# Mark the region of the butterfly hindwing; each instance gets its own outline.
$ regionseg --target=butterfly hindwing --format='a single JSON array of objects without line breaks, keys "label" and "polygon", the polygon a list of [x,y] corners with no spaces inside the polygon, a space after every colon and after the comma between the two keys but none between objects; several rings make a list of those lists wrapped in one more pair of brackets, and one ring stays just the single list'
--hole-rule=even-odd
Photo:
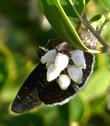
[{"label": "butterfly hindwing", "polygon": [[[43,79],[46,81],[42,82],[44,86],[40,92],[39,90],[39,96],[41,101],[46,104],[61,104],[61,102],[63,102],[65,100],[69,101],[67,99],[72,96],[76,93],[75,85],[76,85],[74,82],[71,82],[71,83],[67,90],[61,90],[61,89],[57,83],[56,80],[55,80],[51,82],[47,82],[46,79],[47,78]],[[86,65],[87,65],[86,69],[83,70],[83,75],[82,82],[81,84],[77,84],[77,85],[76,89],[77,87],[80,88],[84,85],[85,85],[85,83],[91,73],[91,72],[93,68],[94,56],[92,54],[85,52],[84,51],[84,55],[86,60]]]},{"label": "butterfly hindwing", "polygon": [[[12,105],[12,111],[16,112],[18,113],[27,111],[41,104],[41,103],[48,104],[60,104],[64,101],[67,100],[76,93],[75,85],[76,85],[74,82],[71,82],[71,83],[67,90],[61,90],[56,80],[55,80],[51,82],[47,82],[46,75],[47,70],[44,64],[39,64],[32,72],[26,80],[18,92],[18,93]],[[85,83],[88,77],[91,73],[92,67],[93,61],[94,63],[93,56],[93,55],[89,53],[85,52],[84,53],[84,54],[86,62],[87,68],[83,70],[83,74],[82,83],[77,85],[78,88],[81,88]]]},{"label": "butterfly hindwing", "polygon": [[83,87],[81,86],[85,85],[85,83],[93,71],[94,61],[94,55],[90,54],[91,53],[84,52],[84,56],[86,61],[86,69],[83,69],[83,75],[82,82],[83,83],[79,84],[79,87]]},{"label": "butterfly hindwing", "polygon": [[[40,92],[39,95],[40,99],[44,102],[42,103],[49,104],[51,105],[52,104],[57,104],[62,102],[68,98],[76,93],[76,92],[72,86],[72,84],[69,86],[67,90],[61,90],[61,89],[57,83],[56,80],[53,81],[47,84],[47,86],[44,87],[46,88],[44,88],[40,91],[38,92]],[[45,82],[47,83],[47,81]]]}]

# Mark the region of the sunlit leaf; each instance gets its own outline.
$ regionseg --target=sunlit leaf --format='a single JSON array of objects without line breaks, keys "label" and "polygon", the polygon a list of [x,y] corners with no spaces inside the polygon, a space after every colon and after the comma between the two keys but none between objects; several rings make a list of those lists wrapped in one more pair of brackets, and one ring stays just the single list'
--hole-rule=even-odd
[{"label": "sunlit leaf", "polygon": [[108,11],[110,11],[110,1],[108,0],[98,0],[98,1],[103,8]]},{"label": "sunlit leaf", "polygon": [[0,67],[1,65],[0,71],[0,75],[1,77],[5,76],[5,78],[4,83],[2,79],[2,82],[0,83],[1,85],[6,83],[9,84],[9,82],[10,82],[16,78],[16,67],[13,55],[12,54],[8,49],[9,48],[4,47],[6,46],[2,44],[0,46]]},{"label": "sunlit leaf", "polygon": [[75,48],[81,48],[85,50],[87,50],[87,49],[82,43],[73,25],[72,24],[64,11],[64,10],[60,2],[58,1],[60,0],[54,0],[50,2],[51,1],[45,0],[40,0],[41,2],[42,7],[43,11],[50,23],[55,29],[58,34],[64,38],[65,38],[65,39],[69,44]]},{"label": "sunlit leaf", "polygon": [[[74,7],[77,11],[78,14],[81,15],[84,7],[86,3],[85,4],[85,0],[70,0],[72,1],[64,0],[68,3],[64,6],[63,7],[67,15],[73,17],[78,18],[77,14],[76,13],[72,7],[73,5]],[[72,5],[72,6],[71,7],[71,5]]]},{"label": "sunlit leaf", "polygon": [[85,107],[84,109],[84,103],[82,102],[84,102],[82,98],[78,96],[75,96],[77,97],[73,97],[75,98],[71,100],[70,103],[70,117],[72,118],[70,118],[73,122],[73,120],[77,121],[81,120],[82,116],[83,117]]},{"label": "sunlit leaf", "polygon": [[[60,36],[65,39],[68,43],[69,44],[74,48],[77,48],[91,52],[96,53],[101,52],[96,50],[91,50],[86,47],[81,40],[76,30],[75,31],[75,27],[72,23],[64,10],[62,5],[61,4],[59,0],[51,0],[53,1],[45,0],[40,0],[41,5],[42,9],[48,20],[53,27]],[[71,8],[71,11],[76,11],[74,12],[78,15],[78,19],[80,17],[81,19],[81,16],[79,12],[75,8],[73,4],[72,6],[72,2],[65,0],[70,8]],[[81,5],[81,1],[79,0],[78,3],[79,3],[81,7],[82,5],[81,9],[82,7],[83,9],[84,5],[83,1]],[[81,11],[82,13],[82,8]]]},{"label": "sunlit leaf", "polygon": [[110,71],[109,71],[106,69],[102,69],[97,71],[92,75],[94,76],[91,76],[90,80],[87,85],[84,89],[82,93],[84,93],[87,98],[93,98],[102,94],[106,93],[106,91],[108,87],[110,84]]},{"label": "sunlit leaf", "polygon": [[101,14],[96,14],[98,15],[93,16],[90,20],[91,23],[99,20],[102,16]]}]

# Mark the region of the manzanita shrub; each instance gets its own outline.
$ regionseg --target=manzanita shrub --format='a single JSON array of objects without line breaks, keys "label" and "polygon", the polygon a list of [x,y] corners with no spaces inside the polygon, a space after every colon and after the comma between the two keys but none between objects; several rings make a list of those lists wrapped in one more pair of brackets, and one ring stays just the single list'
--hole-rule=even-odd
[{"label": "manzanita shrub", "polygon": [[[25,125],[30,126],[32,125],[49,126],[53,125],[58,126],[86,126],[91,125],[104,126],[110,126],[110,120],[109,118],[110,114],[110,70],[109,72],[110,64],[110,60],[109,29],[110,25],[109,20],[109,12],[110,4],[109,0],[100,1],[90,0],[36,0],[36,3],[39,3],[39,7],[41,8],[42,15],[45,15],[53,30],[57,38],[53,38],[48,35],[48,38],[52,38],[52,43],[47,41],[45,48],[40,46],[44,43],[39,43],[40,47],[38,47],[39,60],[38,64],[33,71],[31,69],[36,65],[30,60],[25,63],[24,59],[28,59],[22,54],[26,51],[20,49],[19,47],[17,54],[12,51],[16,50],[18,45],[17,41],[17,35],[19,39],[23,37],[28,33],[26,31],[24,35],[21,31],[13,33],[15,34],[14,39],[17,44],[12,45],[11,40],[9,45],[7,44],[0,45],[0,112],[0,121],[1,125],[11,126],[20,125]],[[29,73],[31,70],[32,72],[28,77],[23,84],[19,91],[19,86],[22,82],[23,78],[27,78],[25,73]],[[37,32],[32,32],[32,36],[37,35],[41,32],[38,28]],[[25,114],[21,114],[17,115],[11,111],[18,113],[26,112]],[[31,46],[25,44],[25,49]],[[27,56],[31,51],[27,50],[26,52]],[[34,111],[28,111],[36,107],[37,107]],[[32,30],[29,25],[28,31]],[[27,21],[24,21],[25,25],[25,30]],[[42,34],[42,39],[44,39],[44,34]],[[9,109],[8,111],[8,106],[12,104]],[[36,39],[37,45],[39,40]],[[24,49],[24,45],[20,47]],[[15,99],[13,103],[12,102],[15,96]],[[41,105],[42,102],[46,105]],[[2,6],[0,10],[2,13]],[[92,10],[94,8],[96,12]],[[21,34],[20,38],[18,34]],[[51,47],[48,45],[51,43]],[[2,1],[1,5],[4,3]],[[8,85],[11,83],[13,85]]]}]

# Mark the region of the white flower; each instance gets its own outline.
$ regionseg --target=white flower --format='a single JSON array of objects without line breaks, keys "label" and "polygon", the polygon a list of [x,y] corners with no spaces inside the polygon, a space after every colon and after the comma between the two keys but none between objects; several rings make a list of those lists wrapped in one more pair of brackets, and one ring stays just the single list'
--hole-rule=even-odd
[{"label": "white flower", "polygon": [[74,50],[76,51],[71,51],[71,57],[73,61],[76,66],[81,67],[85,69],[86,69],[86,61],[85,60],[83,51],[79,50]]},{"label": "white flower", "polygon": [[78,84],[82,82],[82,78],[83,74],[82,69],[81,67],[78,67],[74,65],[69,65],[67,69],[69,75],[74,82],[78,83]]},{"label": "white flower", "polygon": [[58,83],[59,85],[62,90],[65,90],[69,87],[71,80],[69,76],[65,74],[61,74],[58,79]]},{"label": "white flower", "polygon": [[47,72],[47,81],[49,82],[55,79],[60,75],[60,71],[56,68],[54,64],[52,64],[48,67]]},{"label": "white flower", "polygon": [[55,65],[58,70],[59,68],[59,72],[60,71],[64,70],[67,66],[69,62],[69,57],[66,55],[58,52],[58,53],[55,60]]},{"label": "white flower", "polygon": [[[50,82],[56,79],[57,77],[58,79],[58,83],[59,87],[63,90],[67,90],[67,89],[69,86],[71,82],[71,80],[77,83],[78,84],[82,83],[82,81],[83,73],[82,68],[84,69],[86,68],[86,64],[84,56],[83,51],[79,50],[69,51],[69,52],[71,55],[71,57],[65,54],[58,52],[54,49],[49,51],[45,54],[45,55],[41,57],[41,61],[44,65],[46,62],[47,72],[47,81]],[[59,74],[64,70],[65,70],[66,67],[67,69],[68,74]],[[69,65],[69,59],[72,59],[73,63],[73,65]],[[61,47],[62,51],[65,46],[65,42],[62,49]]]},{"label": "white flower", "polygon": [[45,54],[45,55],[41,57],[41,63],[44,64],[46,63],[46,66],[48,66],[53,63],[54,63],[56,55],[57,55],[57,51],[54,49],[49,51]]}]

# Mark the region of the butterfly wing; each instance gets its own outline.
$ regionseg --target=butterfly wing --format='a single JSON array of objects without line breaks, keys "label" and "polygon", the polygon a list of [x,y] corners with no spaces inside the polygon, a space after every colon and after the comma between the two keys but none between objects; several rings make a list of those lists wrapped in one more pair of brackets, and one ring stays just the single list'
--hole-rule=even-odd
[{"label": "butterfly wing", "polygon": [[31,109],[41,104],[41,100],[39,98],[39,93],[37,85],[41,84],[40,83],[41,78],[42,80],[42,74],[45,74],[43,73],[42,72],[43,68],[45,71],[45,69],[44,65],[41,64],[37,66],[31,73],[28,78],[27,78],[22,86],[18,92],[12,105],[11,110],[15,112],[19,112],[18,113],[26,111]]},{"label": "butterfly wing", "polygon": [[[53,82],[47,82],[46,77],[46,72],[47,70],[43,64],[39,64],[32,72],[26,80],[23,85],[20,89],[12,105],[12,111],[19,113],[27,111],[41,104],[41,103],[48,104],[61,104],[64,100],[68,101],[68,99],[76,93],[75,87],[72,85],[76,85],[72,82],[70,85],[67,90],[61,90],[55,79]],[[85,52],[84,54],[86,61],[87,66],[85,70],[83,72],[83,80],[81,84],[79,85],[78,86],[77,84],[78,88],[82,87],[85,83],[92,70],[93,56],[92,54],[88,53]]]},{"label": "butterfly wing", "polygon": [[72,84],[69,86],[67,90],[61,90],[61,89],[57,83],[56,80],[53,81],[49,83],[48,84],[46,80],[45,83],[42,83],[46,85],[44,86],[46,87],[42,88],[41,85],[39,85],[41,90],[39,92],[39,96],[42,102],[46,104],[51,104],[49,105],[54,104],[61,104],[61,102],[62,102],[68,98],[76,93],[75,89],[73,88]]},{"label": "butterfly wing", "polygon": [[75,90],[70,86],[66,91],[62,91],[59,87],[56,81],[48,82],[47,83],[46,76],[46,72],[45,65],[41,64],[39,64],[32,72],[26,80],[18,92],[12,105],[11,109],[13,112],[20,113],[27,111],[34,108],[35,107],[41,104],[42,102],[46,104],[51,104],[61,102],[67,98],[75,93]]},{"label": "butterfly wing", "polygon": [[88,80],[90,76],[93,71],[93,68],[95,59],[94,55],[90,54],[91,53],[84,52],[84,56],[86,61],[86,69],[83,69],[83,74],[82,83],[78,85],[80,86],[78,87],[83,87],[81,86],[85,85],[86,81]]},{"label": "butterfly wing", "polygon": [[[80,88],[85,85],[85,83],[90,75],[92,71],[94,62],[94,56],[92,54],[85,52],[84,51],[84,56],[86,61],[86,65],[87,65],[86,69],[83,70],[83,75],[82,82],[81,84],[77,84],[77,87],[75,87],[76,83],[75,85],[74,82],[71,83],[67,90],[61,90],[59,86],[56,81],[56,80],[53,81],[49,83],[46,81],[46,77],[45,80],[43,83],[44,86],[45,84],[44,88],[40,88],[43,89],[39,91],[39,96],[42,102],[44,102],[46,104],[62,104],[62,102],[64,103],[68,101],[69,99],[69,97],[73,96],[76,92],[78,87],[79,88]],[[40,84],[39,86],[41,86]]]}]

